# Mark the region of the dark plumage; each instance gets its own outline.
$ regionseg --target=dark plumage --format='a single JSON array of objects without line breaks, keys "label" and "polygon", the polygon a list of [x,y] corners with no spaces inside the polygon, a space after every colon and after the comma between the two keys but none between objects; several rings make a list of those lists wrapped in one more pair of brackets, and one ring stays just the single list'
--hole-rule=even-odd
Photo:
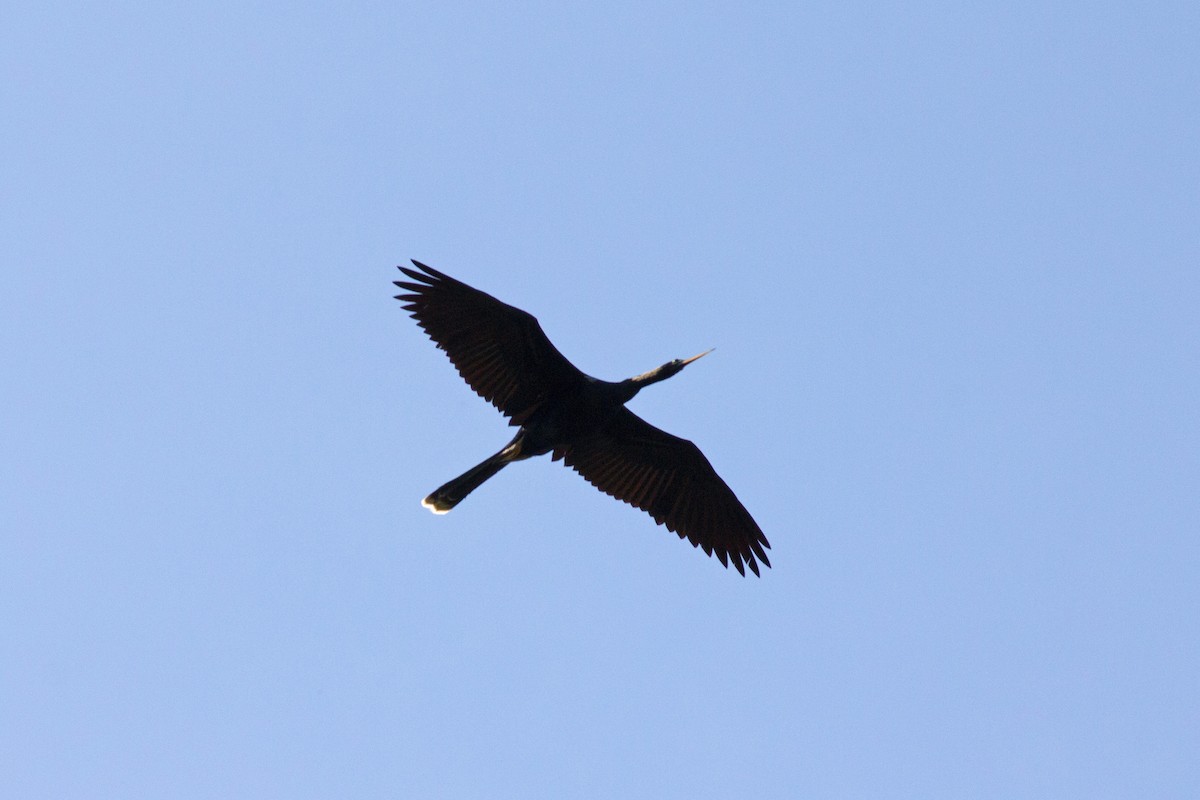
[{"label": "dark plumage", "polygon": [[591,378],[572,365],[550,342],[533,316],[414,260],[415,269],[399,267],[410,280],[394,282],[407,293],[396,295],[473,390],[500,410],[519,430],[511,442],[494,455],[431,493],[422,503],[436,513],[445,513],[510,462],[550,452],[603,492],[649,513],[656,521],[727,565],[730,560],[744,576],[744,564],[759,575],[758,562],[770,566],[765,550],[770,545],[755,521],[695,444],[657,429],[628,410],[624,405],[644,386],[669,378],[706,353],[668,363],[636,377],[615,383]]}]

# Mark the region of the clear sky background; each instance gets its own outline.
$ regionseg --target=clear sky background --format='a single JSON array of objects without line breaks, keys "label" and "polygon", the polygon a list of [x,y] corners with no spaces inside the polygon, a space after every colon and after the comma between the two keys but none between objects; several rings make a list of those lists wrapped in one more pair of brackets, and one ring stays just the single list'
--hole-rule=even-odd
[{"label": "clear sky background", "polygon": [[[0,528],[0,794],[9,797],[1197,798],[1200,784],[1200,6],[1183,3],[610,3],[17,3],[0,19]],[[698,443],[768,533],[774,570],[744,579],[546,458],[513,465],[443,518],[419,507],[424,494],[501,447],[512,434],[392,299],[396,266],[413,256],[535,314],[558,347],[587,373],[615,380],[715,346],[717,352],[632,402],[639,416]]]}]

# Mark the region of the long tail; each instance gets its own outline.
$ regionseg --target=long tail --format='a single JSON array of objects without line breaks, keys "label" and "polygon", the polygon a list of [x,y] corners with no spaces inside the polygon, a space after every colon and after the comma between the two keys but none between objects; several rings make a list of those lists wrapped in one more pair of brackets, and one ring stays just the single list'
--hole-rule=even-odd
[{"label": "long tail", "polygon": [[516,440],[505,448],[459,476],[442,485],[423,500],[422,505],[436,514],[446,514],[468,495],[512,461],[520,458]]}]

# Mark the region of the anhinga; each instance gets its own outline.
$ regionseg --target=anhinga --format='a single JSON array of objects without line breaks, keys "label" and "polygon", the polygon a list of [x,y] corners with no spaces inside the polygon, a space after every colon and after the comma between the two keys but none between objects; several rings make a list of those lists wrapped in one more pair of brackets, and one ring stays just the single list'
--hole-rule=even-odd
[{"label": "anhinga", "polygon": [[770,566],[765,550],[770,545],[756,522],[694,444],[649,425],[624,406],[645,386],[670,378],[707,353],[668,363],[640,375],[615,383],[589,377],[569,362],[546,337],[535,317],[414,260],[415,269],[399,267],[413,282],[395,281],[407,294],[396,295],[473,390],[506,415],[519,430],[511,442],[493,456],[437,489],[421,503],[435,513],[446,513],[508,463],[548,453],[576,471],[599,490],[649,513],[656,521],[727,565],[729,560],[744,575],[743,562],[758,576],[758,562]]}]

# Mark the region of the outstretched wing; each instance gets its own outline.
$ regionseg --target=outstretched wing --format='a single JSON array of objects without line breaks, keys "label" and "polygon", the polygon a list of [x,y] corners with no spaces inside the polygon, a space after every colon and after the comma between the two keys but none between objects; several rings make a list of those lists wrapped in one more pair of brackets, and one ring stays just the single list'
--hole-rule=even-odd
[{"label": "outstretched wing", "polygon": [[586,377],[560,353],[546,336],[533,316],[414,260],[416,270],[400,266],[400,270],[414,282],[396,281],[395,285],[409,292],[395,296],[441,350],[445,351],[459,373],[473,390],[518,424],[547,394],[576,382],[583,383]]},{"label": "outstretched wing", "polygon": [[758,561],[771,567],[764,549],[770,546],[761,529],[695,444],[660,430],[624,408],[602,429],[570,444],[556,455],[601,491],[648,513],[658,522],[720,560],[726,567],[729,559],[744,576],[743,561],[758,576]]}]

